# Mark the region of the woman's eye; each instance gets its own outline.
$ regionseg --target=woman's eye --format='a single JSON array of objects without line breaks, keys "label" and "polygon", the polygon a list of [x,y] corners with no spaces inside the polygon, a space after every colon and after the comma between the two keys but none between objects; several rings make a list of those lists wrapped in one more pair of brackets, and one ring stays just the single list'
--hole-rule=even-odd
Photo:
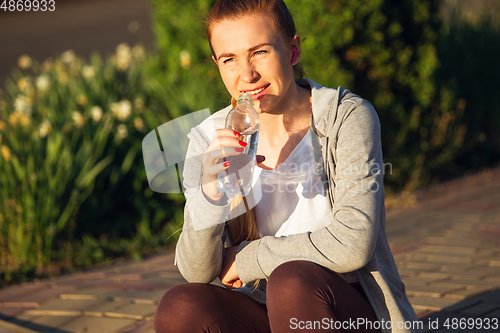
[{"label": "woman's eye", "polygon": [[226,59],[222,62],[225,64],[232,62],[234,59],[235,58],[229,58],[227,59]]},{"label": "woman's eye", "polygon": [[257,51],[253,54],[255,55],[259,55],[267,53],[265,50],[259,50],[261,51]]}]

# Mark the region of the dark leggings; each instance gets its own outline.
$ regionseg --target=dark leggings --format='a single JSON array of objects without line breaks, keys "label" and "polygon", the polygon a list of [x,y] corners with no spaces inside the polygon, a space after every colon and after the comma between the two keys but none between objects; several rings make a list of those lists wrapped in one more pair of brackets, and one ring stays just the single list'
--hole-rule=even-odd
[{"label": "dark leggings", "polygon": [[[377,320],[373,310],[359,287],[355,288],[333,272],[313,263],[305,261],[293,261],[281,265],[274,270],[268,279],[266,295],[266,306],[258,304],[245,295],[210,284],[186,283],[172,288],[164,295],[157,308],[154,323],[156,333],[171,332],[221,332],[226,333],[269,332],[294,332],[304,330],[308,332],[351,332],[356,331],[348,328],[348,323],[363,318],[372,322]],[[377,332],[377,330],[369,330],[364,327],[358,331],[367,332]],[[345,329],[336,330],[344,324]]]}]

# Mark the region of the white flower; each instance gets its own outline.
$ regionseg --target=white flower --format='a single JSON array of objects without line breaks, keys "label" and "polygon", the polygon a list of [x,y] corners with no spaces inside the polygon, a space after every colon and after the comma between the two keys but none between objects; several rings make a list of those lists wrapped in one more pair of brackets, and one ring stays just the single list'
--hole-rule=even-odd
[{"label": "white flower", "polygon": [[115,59],[116,65],[118,70],[123,71],[127,70],[129,67],[132,59],[132,55],[130,49],[130,47],[125,43],[124,43],[117,45]]},{"label": "white flower", "polygon": [[91,114],[92,118],[95,123],[99,122],[101,120],[103,113],[102,108],[98,106],[95,106],[90,109]]},{"label": "white flower", "polygon": [[45,72],[49,72],[54,66],[54,64],[52,60],[50,59],[46,59],[42,64],[42,70]]},{"label": "white flower", "polygon": [[24,78],[19,79],[17,86],[18,86],[19,90],[23,91],[24,92],[28,92],[29,89],[30,91],[31,85],[29,79],[22,77]]},{"label": "white flower", "polygon": [[115,138],[115,142],[118,144],[121,143],[122,140],[128,136],[128,132],[126,127],[124,124],[120,124],[117,128],[117,133]]},{"label": "white flower", "polygon": [[7,146],[3,145],[0,145],[0,152],[3,157],[7,162],[9,161],[11,157],[10,150]]},{"label": "white flower", "polygon": [[27,55],[22,55],[18,60],[18,66],[22,69],[27,69],[31,67],[31,62],[32,64],[31,58]]},{"label": "white flower", "polygon": [[121,121],[125,121],[130,117],[132,109],[131,103],[127,100],[123,100],[117,103],[112,103],[110,106],[112,112],[115,117]]},{"label": "white flower", "polygon": [[28,96],[18,95],[14,103],[15,111],[22,113],[23,115],[28,117],[31,116],[32,112],[32,105],[31,100]]},{"label": "white flower", "polygon": [[139,60],[141,60],[145,58],[145,56],[146,56],[144,47],[140,45],[137,45],[132,48],[132,52],[135,58]]},{"label": "white flower", "polygon": [[128,133],[126,126],[124,124],[120,124],[119,126],[118,124],[117,131],[118,135],[120,138],[124,138],[127,137]]},{"label": "white flower", "polygon": [[83,107],[85,107],[86,106],[88,102],[88,98],[84,95],[80,94],[81,95],[78,95],[76,100],[79,105]]},{"label": "white flower", "polygon": [[39,130],[39,134],[40,138],[44,138],[45,137],[51,132],[52,128],[50,123],[48,120],[44,120],[40,126]]},{"label": "white flower", "polygon": [[75,61],[76,57],[76,56],[73,50],[69,50],[62,53],[61,58],[62,62],[68,65],[72,64]]},{"label": "white flower", "polygon": [[189,68],[191,63],[191,57],[189,51],[185,50],[182,50],[180,53],[180,61],[181,67],[183,67],[185,69]]},{"label": "white flower", "polygon": [[50,82],[49,76],[45,74],[41,74],[43,75],[38,76],[36,80],[36,86],[38,90],[42,93],[44,93],[49,90],[51,85]]},{"label": "white flower", "polygon": [[136,108],[141,109],[144,105],[144,100],[141,98],[136,98],[134,103]]},{"label": "white flower", "polygon": [[143,132],[144,128],[144,124],[142,119],[139,117],[138,117],[134,119],[134,126],[138,131]]},{"label": "white flower", "polygon": [[85,120],[80,112],[74,111],[72,114],[72,118],[74,123],[77,128],[81,128],[85,124]]},{"label": "white flower", "polygon": [[85,65],[82,69],[82,75],[88,80],[92,79],[96,74],[96,69],[92,66]]}]

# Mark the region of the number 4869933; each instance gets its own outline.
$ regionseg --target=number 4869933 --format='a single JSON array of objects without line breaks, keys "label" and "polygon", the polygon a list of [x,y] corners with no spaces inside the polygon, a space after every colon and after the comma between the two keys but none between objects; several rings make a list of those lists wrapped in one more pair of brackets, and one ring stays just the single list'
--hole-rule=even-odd
[{"label": "number 4869933", "polygon": [[6,11],[55,11],[55,0],[4,0],[1,4],[0,9]]}]

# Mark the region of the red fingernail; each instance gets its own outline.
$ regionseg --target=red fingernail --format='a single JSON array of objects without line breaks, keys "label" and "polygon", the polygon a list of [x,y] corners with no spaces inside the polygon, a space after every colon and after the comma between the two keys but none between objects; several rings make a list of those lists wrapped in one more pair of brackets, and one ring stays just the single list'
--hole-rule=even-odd
[{"label": "red fingernail", "polygon": [[224,162],[223,166],[227,168],[228,167],[230,166],[230,161],[225,161],[227,162]]},{"label": "red fingernail", "polygon": [[239,147],[234,149],[236,150],[234,151],[239,152],[243,152],[244,150],[245,149],[241,147],[240,149]]},{"label": "red fingernail", "polygon": [[233,131],[235,136],[238,137],[240,137],[241,134],[235,131]]},{"label": "red fingernail", "polygon": [[247,142],[246,144],[245,142],[240,140],[239,143],[241,146],[246,147],[247,146]]}]

